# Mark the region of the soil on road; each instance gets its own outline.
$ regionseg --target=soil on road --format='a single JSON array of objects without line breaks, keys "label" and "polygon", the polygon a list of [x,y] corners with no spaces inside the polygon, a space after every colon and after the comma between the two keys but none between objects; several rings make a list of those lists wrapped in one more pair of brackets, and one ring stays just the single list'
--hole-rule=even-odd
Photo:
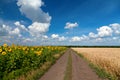
[{"label": "soil on road", "polygon": [[96,73],[90,68],[87,62],[84,61],[86,60],[84,60],[77,55],[72,49],[68,49],[62,57],[61,55],[61,58],[48,70],[49,71],[45,73],[39,80],[65,80],[64,78],[66,74],[67,76],[66,72],[67,68],[66,70],[68,63],[67,65],[68,61],[68,56],[70,55],[72,59],[72,64],[71,62],[72,66],[72,72],[70,74],[72,75],[72,79],[70,80],[103,80],[101,79],[100,79]]}]

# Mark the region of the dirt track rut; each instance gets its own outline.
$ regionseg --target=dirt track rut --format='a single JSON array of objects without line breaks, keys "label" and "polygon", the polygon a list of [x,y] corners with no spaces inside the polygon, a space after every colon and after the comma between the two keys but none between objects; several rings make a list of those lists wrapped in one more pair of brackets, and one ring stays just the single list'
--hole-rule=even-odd
[{"label": "dirt track rut", "polygon": [[93,70],[89,67],[87,62],[86,62],[75,53],[72,49],[68,49],[62,57],[61,55],[61,58],[48,70],[49,71],[45,73],[39,80],[64,80],[64,76],[66,75],[65,72],[66,72],[66,68],[68,60],[68,57],[71,53],[72,61],[72,74],[71,72],[72,76],[72,80],[103,80],[99,78]]}]

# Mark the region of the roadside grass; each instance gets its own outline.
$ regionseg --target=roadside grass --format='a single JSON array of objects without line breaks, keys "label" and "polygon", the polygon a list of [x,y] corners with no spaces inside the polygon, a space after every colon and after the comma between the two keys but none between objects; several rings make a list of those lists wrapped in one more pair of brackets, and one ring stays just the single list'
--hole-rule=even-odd
[{"label": "roadside grass", "polygon": [[89,62],[89,66],[93,69],[94,69],[94,70],[99,77],[103,79],[114,80],[118,80],[116,76],[112,75],[103,69],[96,65],[94,65],[94,64]]},{"label": "roadside grass", "polygon": [[40,69],[32,70],[24,75],[20,76],[17,80],[36,80],[40,78],[50,67],[52,65],[51,62],[47,62],[43,64],[42,67],[38,68]]},{"label": "roadside grass", "polygon": [[65,74],[64,79],[65,80],[72,80],[72,59],[71,54],[70,52],[68,59],[68,61]]},{"label": "roadside grass", "polygon": [[116,76],[112,75],[100,67],[92,63],[86,58],[85,59],[85,55],[84,57],[81,53],[79,53],[76,51],[75,51],[77,54],[87,62],[88,62],[89,66],[95,71],[98,76],[104,80],[118,80],[118,78]]}]

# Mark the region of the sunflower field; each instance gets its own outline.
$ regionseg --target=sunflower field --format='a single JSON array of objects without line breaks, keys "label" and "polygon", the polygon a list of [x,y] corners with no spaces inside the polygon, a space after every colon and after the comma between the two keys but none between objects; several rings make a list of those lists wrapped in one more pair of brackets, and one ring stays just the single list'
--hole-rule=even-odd
[{"label": "sunflower field", "polygon": [[15,78],[20,76],[21,75],[22,75],[31,70],[36,69],[42,66],[45,62],[49,62],[54,63],[57,58],[64,53],[61,53],[67,49],[65,47],[49,46],[22,46],[14,45],[14,44],[10,46],[6,45],[8,44],[2,44],[4,45],[0,46],[0,80],[10,80],[15,79]]}]

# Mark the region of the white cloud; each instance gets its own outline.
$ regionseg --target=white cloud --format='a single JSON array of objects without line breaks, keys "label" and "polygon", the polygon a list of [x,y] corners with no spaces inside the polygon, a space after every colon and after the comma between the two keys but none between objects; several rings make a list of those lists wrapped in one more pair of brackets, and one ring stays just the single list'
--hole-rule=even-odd
[{"label": "white cloud", "polygon": [[19,28],[15,28],[14,30],[10,31],[9,32],[10,35],[16,35],[20,37],[22,36],[20,33],[20,32]]},{"label": "white cloud", "polygon": [[33,40],[30,38],[24,38],[23,41],[24,43],[28,42],[32,42]]},{"label": "white cloud", "polygon": [[51,36],[53,39],[58,38],[59,38],[59,35],[57,34],[52,34]]},{"label": "white cloud", "polygon": [[[92,32],[90,32],[88,36],[89,36],[89,38],[93,38],[93,39],[90,39],[90,41],[92,41],[92,42],[100,42],[101,44],[103,43],[104,46],[107,43],[109,44],[111,43],[111,44],[114,44],[115,43],[116,44],[116,41],[119,42],[119,36],[114,34],[120,34],[120,24],[119,23],[114,23],[109,25],[109,26],[103,26],[97,29],[98,32],[96,34]],[[103,42],[101,43],[101,42]]]},{"label": "white cloud", "polygon": [[120,24],[116,23],[112,23],[114,24],[110,24],[110,28],[111,26],[115,34],[120,34]]},{"label": "white cloud", "polygon": [[43,0],[33,0],[35,1],[31,0],[18,0],[17,6],[18,5],[19,6],[23,5],[21,6],[26,6],[31,7],[35,9],[39,8],[40,7],[44,4],[42,1]]},{"label": "white cloud", "polygon": [[19,9],[21,13],[25,15],[25,16],[31,20],[32,20],[33,23],[27,27],[29,28],[27,29],[26,29],[24,25],[22,25],[18,22],[15,23],[16,26],[18,26],[27,31],[28,30],[29,33],[33,36],[39,37],[40,36],[48,31],[49,29],[51,19],[51,15],[50,17],[49,14],[44,12],[41,8],[44,4],[45,3],[41,1],[43,0],[18,0],[17,4],[20,8]]},{"label": "white cloud", "polygon": [[112,24],[108,25],[110,26],[103,26],[97,29],[98,33],[97,31],[97,34],[96,34],[92,32],[90,32],[88,36],[91,38],[95,38],[93,39],[97,38],[95,39],[106,37],[112,37],[112,34],[114,37],[114,34],[112,33],[119,34],[120,34],[120,24],[116,23]]},{"label": "white cloud", "polygon": [[27,33],[28,32],[33,36],[39,37],[43,35],[44,37],[42,38],[47,38],[47,36],[44,36],[43,33],[46,33],[48,31],[49,27],[50,24],[45,23],[41,23],[35,22],[31,25],[29,25],[27,29],[24,25],[20,24],[20,22],[18,21],[14,23],[16,26],[21,32],[22,33],[23,32]]},{"label": "white cloud", "polygon": [[75,36],[71,38],[73,39],[69,40],[73,42],[80,41],[81,41],[81,38],[77,36]]},{"label": "white cloud", "polygon": [[[48,36],[43,34],[46,33],[49,29],[51,19],[51,15],[50,17],[49,14],[43,11],[41,7],[44,5],[44,1],[43,3],[42,0],[18,0],[17,3],[17,4],[19,7],[20,12],[24,15],[31,20],[32,20],[32,24],[28,26],[26,26],[22,24],[18,21],[15,22],[13,27],[11,26],[4,25],[0,26],[0,33],[1,33],[0,35],[4,35],[3,34],[7,37],[5,38],[13,42],[13,40],[16,44],[18,42],[21,43],[26,43],[26,44],[31,41],[35,43],[31,43],[31,44],[35,44],[40,43],[40,41],[44,40],[48,40]],[[2,22],[0,21],[0,23],[4,23]],[[13,25],[13,22],[12,23]],[[3,31],[5,32],[2,32]],[[9,37],[11,38],[8,38]]]},{"label": "white cloud", "polygon": [[67,37],[66,39],[63,35],[62,37],[59,37],[59,41],[63,41],[67,39]]},{"label": "white cloud", "polygon": [[103,26],[97,29],[98,33],[98,36],[102,37],[111,36],[112,36],[113,30],[108,26]]},{"label": "white cloud", "polygon": [[113,40],[118,40],[120,38],[118,37],[113,37]]},{"label": "white cloud", "polygon": [[20,6],[20,12],[24,14],[26,17],[30,19],[34,22],[46,23],[50,23],[51,17],[50,15],[49,17],[49,14],[42,11],[41,6],[44,5],[42,1],[43,0],[18,0],[17,5]]},{"label": "white cloud", "polygon": [[81,38],[83,40],[89,40],[89,37],[85,35],[82,35]]},{"label": "white cloud", "polygon": [[43,35],[44,40],[45,39],[48,39],[48,36],[47,35]]},{"label": "white cloud", "polygon": [[[0,36],[4,36],[6,40],[11,41],[13,43],[19,43],[17,42],[22,43],[26,44],[25,43],[25,41],[27,45],[29,43],[27,42],[34,41],[32,42],[37,43],[37,39],[39,41],[42,40],[40,41],[44,40],[47,40],[48,38],[48,36],[43,34],[44,33],[47,31],[48,31],[48,29],[49,25],[47,24],[42,24],[44,23],[41,24],[36,22],[29,26],[28,27],[27,29],[24,25],[20,24],[20,22],[18,21],[13,24],[16,26],[13,27],[5,25],[0,26]],[[7,42],[5,40],[2,42]],[[31,35],[33,36],[30,36]]]},{"label": "white cloud", "polygon": [[23,25],[19,23],[21,22],[17,21],[14,23],[16,27],[17,26],[20,30],[24,31],[28,31],[28,29]]},{"label": "white cloud", "polygon": [[96,42],[100,42],[104,39],[100,38],[96,38],[95,40]]},{"label": "white cloud", "polygon": [[63,36],[59,36],[58,34],[52,34],[51,37],[53,40],[58,41],[65,41],[67,38]]},{"label": "white cloud", "polygon": [[85,41],[89,40],[89,37],[85,35],[81,35],[83,36],[78,37],[80,36],[75,36],[71,38],[70,42],[74,42],[81,41]]},{"label": "white cloud", "polygon": [[48,31],[49,27],[50,24],[48,23],[42,23],[34,22],[33,24],[28,27],[29,31],[32,36],[39,36],[44,33]]},{"label": "white cloud", "polygon": [[21,37],[20,30],[20,29],[16,27],[16,28],[13,29],[9,26],[3,24],[0,28],[0,36],[17,36]]},{"label": "white cloud", "polygon": [[[115,35],[115,34],[119,34],[120,30],[120,24],[118,23],[111,24],[108,26],[103,26],[98,28],[96,33],[92,32],[91,31],[88,35],[76,36],[70,37],[69,35],[67,36],[62,35],[61,37],[61,34],[53,34],[50,36],[45,35],[47,34],[43,34],[46,33],[48,31],[49,27],[50,24],[44,23],[45,24],[38,22],[32,22],[34,23],[26,27],[27,26],[23,25],[18,21],[16,22],[15,22],[13,27],[9,25],[9,26],[4,24],[0,26],[0,37],[3,39],[0,39],[1,43],[5,43],[4,42],[8,43],[12,43],[28,45],[67,45],[65,44],[70,45],[119,45],[120,41],[120,39],[119,35]],[[24,36],[23,32],[24,30],[25,34]],[[29,34],[26,34],[27,33]],[[33,36],[30,36],[31,35]]]},{"label": "white cloud", "polygon": [[90,38],[97,38],[98,36],[98,35],[92,32],[90,32],[89,35]]},{"label": "white cloud", "polygon": [[0,36],[6,36],[10,33],[8,32],[12,29],[8,26],[3,24],[3,25],[0,26]]},{"label": "white cloud", "polygon": [[65,27],[63,28],[67,29],[71,29],[75,27],[78,27],[78,23],[77,22],[73,23],[67,22]]}]

